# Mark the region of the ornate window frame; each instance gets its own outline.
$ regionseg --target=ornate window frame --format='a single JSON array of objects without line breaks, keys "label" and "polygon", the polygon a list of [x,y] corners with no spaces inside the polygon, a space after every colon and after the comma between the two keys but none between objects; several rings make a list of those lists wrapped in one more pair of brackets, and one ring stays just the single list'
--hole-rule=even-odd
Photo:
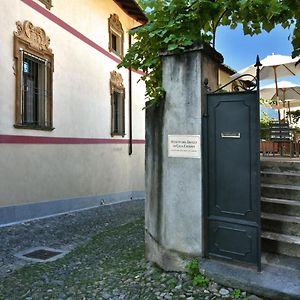
[{"label": "ornate window frame", "polygon": [[124,52],[124,31],[121,23],[117,14],[111,14],[109,20],[108,18],[109,38],[109,51],[112,52],[117,55],[121,58],[123,58]]},{"label": "ornate window frame", "polygon": [[39,0],[40,2],[44,4],[46,8],[50,10],[53,5],[52,4],[52,0]]},{"label": "ornate window frame", "polygon": [[[124,137],[125,135],[125,88],[123,84],[123,79],[121,74],[116,72],[117,71],[113,71],[109,74],[111,74],[110,83],[111,105],[111,136],[120,136]],[[118,100],[118,108],[116,112],[116,105],[115,101],[116,101],[115,97],[116,93],[119,95]],[[116,129],[115,123],[116,125],[116,120],[118,122],[118,126]]]},{"label": "ornate window frame", "polygon": [[[53,82],[54,60],[54,56],[51,49],[49,48],[50,40],[43,29],[39,27],[35,27],[30,21],[27,20],[22,23],[21,21],[16,22],[17,27],[17,31],[14,32],[14,48],[13,46],[15,64],[16,86],[15,102],[16,106],[15,111],[15,128],[28,129],[49,130],[53,130],[53,112],[52,114],[53,106]],[[24,54],[30,56],[34,57],[45,63],[44,69],[47,76],[45,76],[45,83],[47,91],[47,95],[45,99],[44,114],[42,124],[31,125],[24,122],[24,114],[23,103],[24,105],[23,94],[24,83],[23,80]]]}]

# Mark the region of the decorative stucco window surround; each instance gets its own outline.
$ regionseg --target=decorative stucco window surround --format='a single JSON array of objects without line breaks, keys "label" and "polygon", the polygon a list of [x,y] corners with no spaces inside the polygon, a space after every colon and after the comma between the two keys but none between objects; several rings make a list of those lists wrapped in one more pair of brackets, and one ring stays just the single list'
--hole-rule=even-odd
[{"label": "decorative stucco window surround", "polygon": [[53,76],[54,56],[51,49],[49,48],[50,40],[43,29],[39,27],[35,27],[30,21],[16,22],[17,30],[14,34],[14,53],[16,77],[16,98],[15,121],[15,127],[24,129],[53,130],[52,101],[53,103]]},{"label": "decorative stucco window surround", "polygon": [[46,8],[50,10],[52,6],[52,0],[39,0],[40,2],[44,4]]},{"label": "decorative stucco window surround", "polygon": [[109,20],[108,18],[109,38],[109,51],[114,53],[120,57],[122,58],[124,53],[124,33],[121,22],[120,21],[118,15],[114,14],[111,14]]},{"label": "decorative stucco window surround", "polygon": [[110,86],[111,100],[111,135],[114,136],[120,136],[124,137],[125,135],[125,88],[123,84],[123,79],[121,75],[115,71],[111,72]]}]

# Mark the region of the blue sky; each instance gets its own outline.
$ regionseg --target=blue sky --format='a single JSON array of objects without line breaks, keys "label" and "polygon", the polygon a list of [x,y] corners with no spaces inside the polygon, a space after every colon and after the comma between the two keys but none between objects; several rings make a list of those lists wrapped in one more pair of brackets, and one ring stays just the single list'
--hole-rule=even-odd
[{"label": "blue sky", "polygon": [[[292,51],[292,47],[291,43],[288,39],[289,35],[292,35],[292,30],[284,29],[280,26],[277,27],[269,33],[265,32],[259,35],[251,36],[245,36],[240,25],[236,29],[232,30],[228,27],[219,27],[216,38],[216,50],[220,52],[224,57],[224,63],[237,70],[237,71],[255,63],[257,53],[261,59],[273,53],[284,55],[291,55]],[[279,78],[279,80],[288,80],[300,84],[300,76],[297,77]]]},{"label": "blue sky", "polygon": [[[255,63],[257,54],[259,55],[261,59],[273,53],[284,55],[291,55],[292,51],[292,45],[289,39],[289,35],[292,35],[292,29],[284,29],[280,26],[277,27],[269,33],[265,32],[259,35],[251,36],[245,36],[240,25],[236,29],[232,30],[228,27],[219,27],[216,38],[216,50],[220,52],[224,57],[224,63],[228,65],[237,71]],[[279,80],[286,80],[300,84],[300,76],[292,76],[294,77],[283,78],[279,78]],[[276,117],[277,113],[273,110],[262,108],[262,111],[266,111],[271,117]],[[274,82],[269,80],[260,83],[263,85]]]}]

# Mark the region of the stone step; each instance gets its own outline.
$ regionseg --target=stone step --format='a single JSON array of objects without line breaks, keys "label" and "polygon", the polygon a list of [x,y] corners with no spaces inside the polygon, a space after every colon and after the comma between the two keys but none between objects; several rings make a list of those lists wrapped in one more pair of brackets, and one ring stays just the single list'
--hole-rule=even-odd
[{"label": "stone step", "polygon": [[266,171],[262,171],[261,174],[261,182],[263,183],[270,184],[274,184],[293,185],[299,185],[300,187],[300,172],[284,172]]},{"label": "stone step", "polygon": [[289,235],[300,236],[300,217],[298,216],[292,216],[262,212],[261,214],[262,224],[262,230],[281,234],[285,234]]},{"label": "stone step", "polygon": [[300,217],[300,201],[294,200],[279,199],[275,198],[270,198],[262,197],[261,200],[261,208],[262,212],[274,214],[293,216],[297,216]]},{"label": "stone step", "polygon": [[299,173],[300,171],[300,158],[288,159],[289,160],[285,159],[275,158],[277,159],[266,159],[268,160],[261,159],[260,164],[261,162],[261,171],[283,172],[294,172]]},{"label": "stone step", "polygon": [[273,184],[268,184],[262,183],[261,186],[261,193],[262,197],[272,198],[276,198],[292,200],[296,200],[300,201],[300,185],[293,185]]},{"label": "stone step", "polygon": [[261,235],[262,241],[262,247],[263,251],[270,252],[287,255],[289,256],[300,257],[300,237],[291,235],[283,234],[276,233],[267,231],[262,231]]}]

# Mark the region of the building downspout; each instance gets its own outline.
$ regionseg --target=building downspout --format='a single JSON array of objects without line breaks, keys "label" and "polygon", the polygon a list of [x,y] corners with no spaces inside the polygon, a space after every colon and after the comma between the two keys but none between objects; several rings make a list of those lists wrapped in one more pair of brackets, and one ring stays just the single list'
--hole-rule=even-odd
[{"label": "building downspout", "polygon": [[[133,147],[132,132],[132,69],[133,68],[129,67],[129,104],[129,145],[128,154],[131,155],[132,155],[133,151]],[[132,42],[131,38],[131,34],[129,34],[129,48],[131,48],[131,44]]]},{"label": "building downspout", "polygon": [[[133,154],[133,145],[132,128],[133,123],[132,120],[132,98],[132,68],[130,67],[128,68],[129,72],[129,145],[128,154],[131,155]],[[128,39],[128,43],[129,49],[131,48],[132,44],[132,37],[130,33],[129,34]],[[136,27],[130,29],[132,30],[143,26],[145,24],[143,24]]]}]

